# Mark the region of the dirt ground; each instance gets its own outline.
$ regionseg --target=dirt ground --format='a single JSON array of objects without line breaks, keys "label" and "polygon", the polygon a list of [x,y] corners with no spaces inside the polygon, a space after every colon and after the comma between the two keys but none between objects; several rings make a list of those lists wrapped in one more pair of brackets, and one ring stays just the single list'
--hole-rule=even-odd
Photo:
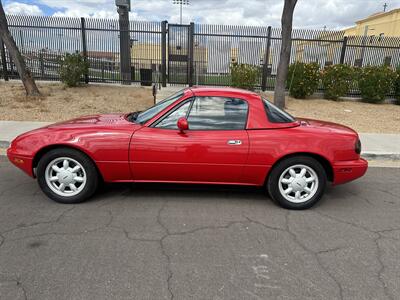
[{"label": "dirt ground", "polygon": [[[74,88],[66,88],[60,83],[37,83],[43,96],[37,99],[27,99],[22,84],[16,80],[9,82],[0,82],[0,120],[33,121],[60,121],[83,115],[102,113],[126,112],[142,110],[153,105],[152,89],[135,86],[105,85],[91,85]],[[360,132],[379,133],[400,133],[400,106],[391,104],[370,104],[353,101],[332,101],[321,99],[311,99],[301,100],[288,97],[287,106],[287,111],[297,117],[303,117],[326,120],[343,124],[351,127]],[[267,98],[272,99],[271,94],[267,93]]]},{"label": "dirt ground", "polygon": [[75,117],[85,115],[101,113],[130,112],[138,110],[142,110],[153,105],[153,98],[151,89],[147,88],[128,86],[100,85],[91,85],[72,88],[66,88],[60,83],[38,83],[39,89],[43,96],[39,98],[29,99],[25,96],[25,91],[21,83],[16,81],[10,82],[0,82],[0,120],[29,121],[55,121],[66,120]]}]

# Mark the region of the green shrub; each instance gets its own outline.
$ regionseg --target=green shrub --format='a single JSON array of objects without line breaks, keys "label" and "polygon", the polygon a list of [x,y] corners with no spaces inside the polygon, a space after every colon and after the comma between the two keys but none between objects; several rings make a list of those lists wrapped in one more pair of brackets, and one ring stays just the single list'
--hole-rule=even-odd
[{"label": "green shrub", "polygon": [[296,98],[304,98],[313,94],[316,90],[318,88],[320,75],[319,74],[319,65],[316,63],[311,63],[295,62],[289,66],[289,69],[287,81],[287,86],[289,90],[290,95]]},{"label": "green shrub", "polygon": [[67,53],[63,59],[61,60],[60,65],[59,74],[62,82],[68,86],[73,87],[77,86],[81,82],[82,76],[88,73],[88,68],[89,68],[88,64],[78,52],[72,54]]},{"label": "green shrub", "polygon": [[245,89],[252,90],[254,89],[258,79],[260,75],[260,71],[259,67],[247,64],[243,64],[233,63],[231,66],[231,86]]},{"label": "green shrub", "polygon": [[368,66],[360,69],[358,79],[358,86],[360,90],[362,99],[365,102],[375,103],[379,103],[383,102],[386,96],[391,90],[393,88],[393,84],[395,80],[395,73],[389,67],[385,66]]},{"label": "green shrub", "polygon": [[399,105],[400,105],[400,66],[397,67],[395,78],[394,89],[396,101],[395,103]]},{"label": "green shrub", "polygon": [[326,67],[322,73],[322,81],[324,88],[324,97],[327,99],[337,100],[340,97],[345,96],[348,92],[351,86],[354,79],[355,73],[352,67],[348,65],[342,64],[335,65],[331,65]]}]

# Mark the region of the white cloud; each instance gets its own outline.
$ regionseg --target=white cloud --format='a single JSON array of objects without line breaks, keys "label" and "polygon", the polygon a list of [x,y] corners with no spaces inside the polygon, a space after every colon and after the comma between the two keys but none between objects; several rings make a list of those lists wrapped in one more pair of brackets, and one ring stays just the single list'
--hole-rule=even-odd
[{"label": "white cloud", "polygon": [[[279,27],[284,0],[190,0],[190,6],[183,6],[183,22],[187,24],[192,21],[198,23],[267,26]],[[337,29],[353,25],[355,21],[382,10],[384,1],[370,0],[299,0],[294,15],[294,28],[309,28],[322,29],[325,25],[329,29]],[[56,15],[61,16],[109,18],[117,18],[115,0],[31,0],[31,2],[46,5],[56,10]],[[132,8],[131,19],[155,21],[167,20],[171,23],[179,23],[179,6],[173,4],[171,0],[132,0]],[[400,8],[400,0],[387,0],[388,9]]]},{"label": "white cloud", "polygon": [[39,16],[44,15],[43,11],[36,5],[32,5],[18,2],[12,2],[5,5],[4,9],[7,14],[14,15],[24,15]]},{"label": "white cloud", "polygon": [[64,11],[59,11],[53,14],[53,16],[60,17],[74,17],[99,18],[110,19],[117,18],[118,16],[117,12],[113,12],[108,10],[100,10],[93,12],[88,12],[82,13],[82,11],[81,10],[73,9],[68,9]]}]

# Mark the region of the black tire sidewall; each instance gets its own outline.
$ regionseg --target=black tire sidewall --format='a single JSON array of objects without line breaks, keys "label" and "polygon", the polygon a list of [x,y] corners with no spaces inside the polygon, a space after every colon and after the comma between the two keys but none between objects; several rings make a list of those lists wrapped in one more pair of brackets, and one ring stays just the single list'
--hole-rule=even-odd
[{"label": "black tire sidewall", "polygon": [[[66,204],[70,204],[79,203],[84,201],[93,195],[97,189],[98,185],[98,178],[99,178],[97,170],[94,164],[90,158],[85,154],[79,151],[73,149],[65,148],[59,148],[48,151],[41,159],[38,164],[36,174],[39,185],[43,192],[51,199],[57,202]],[[82,165],[85,170],[87,179],[86,184],[83,190],[78,194],[74,196],[68,197],[64,197],[57,194],[52,191],[49,187],[46,182],[45,175],[45,171],[49,163],[55,159],[61,157],[68,157],[73,159],[77,161]]]},{"label": "black tire sidewall", "polygon": [[[326,185],[327,180],[327,176],[325,171],[322,165],[315,159],[311,157],[305,156],[296,156],[285,159],[281,161],[272,169],[267,182],[267,189],[272,199],[276,202],[282,207],[289,209],[299,210],[306,209],[311,207],[319,201],[322,197],[324,193]],[[313,197],[309,200],[303,203],[294,203],[287,200],[282,196],[279,190],[279,178],[284,171],[289,167],[298,164],[302,164],[307,166],[313,169],[316,173],[318,177],[318,187],[317,191]]]}]

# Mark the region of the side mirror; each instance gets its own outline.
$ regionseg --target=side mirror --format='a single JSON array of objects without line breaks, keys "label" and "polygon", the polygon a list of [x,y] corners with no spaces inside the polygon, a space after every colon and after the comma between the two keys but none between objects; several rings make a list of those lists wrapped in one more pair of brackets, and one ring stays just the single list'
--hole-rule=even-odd
[{"label": "side mirror", "polygon": [[179,118],[177,122],[177,126],[181,133],[182,133],[187,130],[189,129],[189,127],[187,119],[184,117],[180,117],[182,118]]}]

